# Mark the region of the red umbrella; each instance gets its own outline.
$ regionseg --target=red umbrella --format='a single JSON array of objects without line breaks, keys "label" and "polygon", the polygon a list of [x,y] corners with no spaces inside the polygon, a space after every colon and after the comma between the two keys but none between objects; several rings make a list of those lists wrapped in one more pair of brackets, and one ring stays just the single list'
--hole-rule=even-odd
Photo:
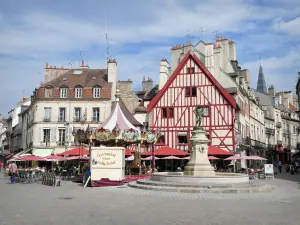
[{"label": "red umbrella", "polygon": [[89,160],[89,157],[81,156],[73,156],[75,157],[69,157],[64,159],[68,161],[73,160]]},{"label": "red umbrella", "polygon": [[81,148],[82,147],[78,147],[74,148],[70,150],[63,152],[57,155],[62,156],[74,156],[85,155],[89,155],[89,153],[90,155],[89,150]]},{"label": "red umbrella", "polygon": [[43,161],[44,159],[43,158],[38,156],[35,156],[31,155],[33,156],[28,156],[20,157],[19,160],[24,161]]},{"label": "red umbrella", "polygon": [[219,158],[214,156],[208,156],[208,159],[211,160],[219,160]]},{"label": "red umbrella", "polygon": [[63,161],[65,158],[61,156],[55,155],[50,155],[42,158],[45,160],[48,161]]}]

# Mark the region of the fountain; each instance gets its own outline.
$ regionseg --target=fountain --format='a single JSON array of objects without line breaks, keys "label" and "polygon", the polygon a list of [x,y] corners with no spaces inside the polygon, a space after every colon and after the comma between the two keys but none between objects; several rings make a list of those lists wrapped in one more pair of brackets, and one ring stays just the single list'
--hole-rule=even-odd
[{"label": "fountain", "polygon": [[209,140],[207,137],[206,131],[201,127],[202,113],[201,105],[196,107],[197,122],[192,132],[192,136],[190,140],[192,148],[190,159],[184,169],[184,172],[161,172],[153,173],[150,179],[139,180],[128,184],[129,187],[150,190],[182,192],[192,192],[196,193],[203,192],[228,193],[243,193],[264,192],[273,190],[269,186],[262,184],[254,184],[250,183],[248,174],[230,173],[219,173],[214,171],[214,169],[210,163],[208,157],[208,146]]}]

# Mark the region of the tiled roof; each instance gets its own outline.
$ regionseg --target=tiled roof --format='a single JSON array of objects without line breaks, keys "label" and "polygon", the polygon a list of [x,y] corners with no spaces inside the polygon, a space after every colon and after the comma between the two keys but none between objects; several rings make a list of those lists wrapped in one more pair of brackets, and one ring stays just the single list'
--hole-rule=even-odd
[{"label": "tiled roof", "polygon": [[297,108],[291,104],[289,104],[289,109],[292,111],[296,112],[297,110]]},{"label": "tiled roof", "polygon": [[[65,73],[57,78],[46,83],[42,86],[50,86],[55,87],[66,86],[70,88],[73,88],[77,86],[88,87],[92,87],[96,85],[98,85],[102,87],[110,87],[111,85],[105,79],[106,76],[107,78],[107,69],[93,69],[82,68],[78,69],[73,69]],[[80,74],[74,74],[74,71],[82,71],[82,73]]]}]

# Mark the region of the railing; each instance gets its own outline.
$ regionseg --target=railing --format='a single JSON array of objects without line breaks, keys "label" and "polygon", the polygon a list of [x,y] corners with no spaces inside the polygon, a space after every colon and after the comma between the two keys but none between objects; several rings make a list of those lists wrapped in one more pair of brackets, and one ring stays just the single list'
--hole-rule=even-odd
[{"label": "railing", "polygon": [[85,122],[86,120],[86,118],[82,117],[74,117],[73,120],[75,122]]},{"label": "railing", "polygon": [[65,122],[66,120],[66,118],[64,117],[58,117],[58,121],[61,122]]},{"label": "railing", "polygon": [[265,128],[265,133],[267,134],[274,135],[275,133],[275,129],[269,128]]},{"label": "railing", "polygon": [[277,122],[276,125],[277,128],[281,128],[282,127],[281,122]]},{"label": "railing", "polygon": [[51,120],[51,118],[45,117],[43,119],[44,122],[50,122]]},{"label": "railing", "polygon": [[277,145],[282,145],[283,141],[282,143],[282,140],[277,140]]},{"label": "railing", "polygon": [[94,122],[99,122],[100,121],[100,117],[93,117],[90,119]]},{"label": "railing", "polygon": [[66,144],[66,142],[64,141],[61,141],[57,142],[57,145],[60,146],[65,146]]}]

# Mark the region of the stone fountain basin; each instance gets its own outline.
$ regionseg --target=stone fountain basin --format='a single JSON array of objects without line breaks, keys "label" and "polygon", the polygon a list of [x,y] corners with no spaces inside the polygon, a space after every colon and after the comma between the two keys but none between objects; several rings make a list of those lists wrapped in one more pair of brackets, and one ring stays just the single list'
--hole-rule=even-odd
[{"label": "stone fountain basin", "polygon": [[235,184],[249,184],[249,177],[247,174],[225,173],[218,173],[217,172],[215,176],[191,176],[183,175],[183,172],[160,172],[156,173],[153,173],[151,178],[148,180],[150,181],[166,183],[171,183],[179,185],[181,184],[188,185],[204,186],[211,185],[216,185],[225,186]]}]

